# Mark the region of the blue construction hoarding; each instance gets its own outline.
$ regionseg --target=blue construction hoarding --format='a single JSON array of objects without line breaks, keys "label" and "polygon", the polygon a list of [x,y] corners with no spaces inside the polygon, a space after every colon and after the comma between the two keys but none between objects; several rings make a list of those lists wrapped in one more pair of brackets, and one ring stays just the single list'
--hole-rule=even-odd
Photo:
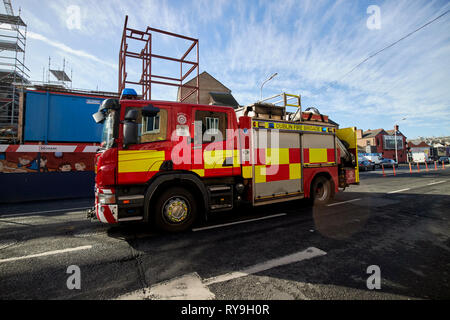
[{"label": "blue construction hoarding", "polygon": [[25,104],[24,131],[24,141],[61,142],[101,142],[102,125],[96,124],[92,117],[93,113],[97,112],[100,104],[104,99],[100,97],[38,91],[30,91],[26,91]]},{"label": "blue construction hoarding", "polygon": [[[27,90],[24,96],[22,137],[24,143],[20,145],[7,145],[0,153],[0,203],[7,202],[20,202],[42,200],[84,197],[94,197],[94,153],[83,149],[101,141],[102,124],[96,124],[91,115],[98,111],[100,103],[111,96],[103,97],[96,95],[83,94],[64,92],[54,92],[35,90]],[[53,146],[69,149],[73,147],[73,151],[50,152],[28,151],[36,144]],[[22,161],[27,161],[28,165],[22,165]]]}]

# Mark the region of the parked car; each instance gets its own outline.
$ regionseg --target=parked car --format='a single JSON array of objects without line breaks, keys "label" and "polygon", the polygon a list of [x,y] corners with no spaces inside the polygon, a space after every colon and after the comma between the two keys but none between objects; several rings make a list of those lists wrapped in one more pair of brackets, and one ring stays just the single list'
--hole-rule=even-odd
[{"label": "parked car", "polygon": [[450,163],[450,157],[444,156],[442,157],[440,157],[438,161],[439,163],[443,163],[441,162],[448,164]]},{"label": "parked car", "polygon": [[377,155],[370,155],[368,156],[364,156],[364,160],[368,160],[373,163],[374,163],[376,167],[380,167],[381,165],[381,157]]},{"label": "parked car", "polygon": [[379,159],[381,160],[380,165],[383,165],[385,169],[386,168],[391,168],[395,166],[397,169],[398,165],[398,164],[395,160],[384,158]]},{"label": "parked car", "polygon": [[364,160],[360,162],[359,163],[359,170],[362,171],[370,171],[368,170],[374,171],[375,169],[375,163],[372,162],[368,160]]}]

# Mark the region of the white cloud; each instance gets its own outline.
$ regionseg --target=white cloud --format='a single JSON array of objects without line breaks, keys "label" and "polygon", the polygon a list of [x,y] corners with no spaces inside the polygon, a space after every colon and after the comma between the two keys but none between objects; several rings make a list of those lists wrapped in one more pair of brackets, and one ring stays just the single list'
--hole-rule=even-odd
[{"label": "white cloud", "polygon": [[40,34],[32,32],[29,32],[28,35],[29,38],[37,40],[42,41],[62,51],[72,55],[91,60],[91,61],[102,64],[113,69],[117,69],[117,65],[113,63],[104,60],[94,55],[82,50],[74,49],[60,42],[48,39],[48,38]]}]

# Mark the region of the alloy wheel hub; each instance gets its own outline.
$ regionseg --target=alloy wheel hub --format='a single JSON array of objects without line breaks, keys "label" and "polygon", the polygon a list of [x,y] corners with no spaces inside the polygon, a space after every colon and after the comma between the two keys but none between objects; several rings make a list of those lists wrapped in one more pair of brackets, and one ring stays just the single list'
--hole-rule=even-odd
[{"label": "alloy wheel hub", "polygon": [[175,223],[179,223],[183,221],[187,218],[188,212],[188,207],[186,201],[181,198],[176,197],[178,198],[173,198],[168,201],[164,207],[164,214],[167,219],[171,222]]}]

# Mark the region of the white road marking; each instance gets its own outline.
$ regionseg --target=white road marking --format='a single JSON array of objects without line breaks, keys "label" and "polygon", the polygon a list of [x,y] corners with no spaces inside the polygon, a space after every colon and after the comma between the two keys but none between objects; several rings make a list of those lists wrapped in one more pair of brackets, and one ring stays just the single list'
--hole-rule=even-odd
[{"label": "white road marking", "polygon": [[433,185],[434,185],[446,182],[447,181],[437,181],[439,182],[435,182],[427,184],[428,186]]},{"label": "white road marking", "polygon": [[252,266],[237,272],[233,272],[204,280],[204,284],[208,286],[212,284],[227,281],[234,279],[268,270],[277,267],[313,258],[319,256],[327,255],[325,254],[327,253],[315,247],[311,247],[303,251],[279,258],[270,260],[269,261]]},{"label": "white road marking", "polygon": [[203,280],[200,277],[196,272],[188,274],[166,281],[154,285],[150,287],[119,296],[117,299],[122,300],[141,300],[145,299],[166,300],[210,300],[216,297],[208,288],[209,285],[234,279],[257,273],[281,266],[320,256],[326,255],[326,252],[314,247],[310,247],[303,251],[299,252],[279,258],[270,260],[244,269],[240,271],[229,273]]},{"label": "white road marking", "polygon": [[354,199],[346,201],[340,202],[330,204],[326,205],[329,207],[338,205],[342,204],[349,203],[361,200],[360,198],[356,198],[358,199]]},{"label": "white road marking", "polygon": [[88,207],[74,208],[61,209],[55,210],[42,211],[34,212],[21,213],[17,214],[3,215],[0,213],[0,219],[5,218],[17,217],[26,216],[30,216],[43,213],[62,212],[66,211],[79,210],[84,210],[92,208],[92,206]]},{"label": "white road marking", "polygon": [[389,192],[386,194],[392,194],[401,192],[410,190],[410,188],[404,188],[406,189],[402,189]]},{"label": "white road marking", "polygon": [[8,262],[20,260],[33,258],[38,257],[53,255],[82,250],[91,249],[93,245],[85,245],[87,246],[83,246],[65,249],[51,251],[35,254],[24,256],[18,257],[14,257],[0,260],[0,263],[4,262]]},{"label": "white road marking", "polygon": [[188,274],[163,282],[142,290],[135,291],[131,293],[123,295],[117,298],[119,300],[140,300],[144,299],[161,300],[211,300],[215,298],[215,295],[204,285],[200,276],[195,271],[194,273]]},{"label": "white road marking", "polygon": [[255,221],[261,220],[278,217],[288,215],[285,213],[279,213],[281,214],[277,214],[269,216],[258,218],[245,220],[233,222],[222,224],[204,227],[191,229],[195,232],[200,231],[217,228],[227,226]]}]

